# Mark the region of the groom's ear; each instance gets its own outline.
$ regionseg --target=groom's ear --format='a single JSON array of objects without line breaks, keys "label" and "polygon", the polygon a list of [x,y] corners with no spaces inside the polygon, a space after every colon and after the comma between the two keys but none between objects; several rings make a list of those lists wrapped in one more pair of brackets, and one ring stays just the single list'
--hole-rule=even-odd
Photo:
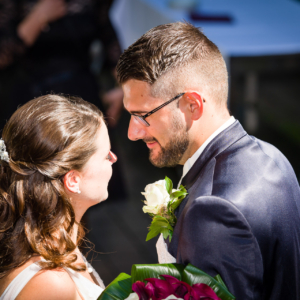
[{"label": "groom's ear", "polygon": [[205,101],[201,96],[201,95],[195,92],[186,92],[183,96],[183,108],[186,114],[188,114],[192,120],[196,121],[196,120],[200,119],[203,113],[203,102]]}]

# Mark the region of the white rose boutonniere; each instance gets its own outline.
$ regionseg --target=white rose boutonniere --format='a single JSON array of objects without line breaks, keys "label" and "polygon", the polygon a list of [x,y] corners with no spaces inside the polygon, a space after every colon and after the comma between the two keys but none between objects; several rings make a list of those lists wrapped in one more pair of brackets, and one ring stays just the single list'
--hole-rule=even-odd
[{"label": "white rose boutonniere", "polygon": [[165,240],[168,236],[170,241],[171,241],[173,230],[177,220],[174,211],[180,204],[187,194],[186,189],[181,185],[179,189],[173,189],[173,184],[171,180],[167,177],[164,178],[166,179],[157,181],[152,184],[148,184],[145,188],[145,192],[142,192],[146,199],[144,202],[145,204],[143,208],[144,213],[148,213],[153,219],[149,228],[149,232],[147,236],[146,241],[151,239],[161,233],[162,233]]},{"label": "white rose boutonniere", "polygon": [[147,200],[143,202],[146,204],[143,208],[144,213],[150,213],[157,214],[159,211],[160,207],[165,206],[166,206],[169,201],[170,201],[170,195],[166,189],[166,184],[165,180],[160,180],[152,184],[148,184],[145,188],[145,192],[142,192],[142,196],[143,194]]}]

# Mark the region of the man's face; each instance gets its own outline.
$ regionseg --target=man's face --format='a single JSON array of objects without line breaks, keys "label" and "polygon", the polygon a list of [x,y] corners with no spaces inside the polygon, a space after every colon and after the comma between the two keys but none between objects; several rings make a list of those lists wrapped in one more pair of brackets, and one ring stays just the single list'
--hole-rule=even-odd
[{"label": "man's face", "polygon": [[[177,107],[178,100],[169,104],[148,117],[146,120],[151,126],[147,127],[131,116],[128,132],[128,139],[135,141],[141,139],[145,142],[150,151],[149,158],[152,164],[158,167],[170,167],[175,166],[180,163],[183,155],[187,149],[189,144],[188,134],[184,120],[182,115]],[[151,86],[145,82],[132,79],[126,82],[123,86],[124,96],[124,105],[126,110],[131,113],[139,115],[144,115],[170,99],[164,99],[154,98],[151,94]]]}]

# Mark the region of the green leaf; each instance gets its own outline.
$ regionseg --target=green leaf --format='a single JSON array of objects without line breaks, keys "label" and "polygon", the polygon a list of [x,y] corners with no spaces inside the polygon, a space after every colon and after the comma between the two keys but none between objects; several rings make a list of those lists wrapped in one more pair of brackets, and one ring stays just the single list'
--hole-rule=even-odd
[{"label": "green leaf", "polygon": [[98,299],[99,300],[113,300],[111,299],[118,300],[123,300],[129,296],[129,295],[132,291],[132,282],[131,278],[128,274],[122,273],[120,275],[109,284],[101,294]]},{"label": "green leaf", "polygon": [[171,239],[172,237],[173,231],[166,229],[165,228],[162,232],[164,240],[165,238],[166,240],[169,236],[169,240],[171,243]]},{"label": "green leaf", "polygon": [[186,282],[190,285],[192,285],[198,283],[202,283],[206,284],[212,288],[217,295],[217,296],[223,300],[232,300],[236,298],[227,290],[227,288],[223,284],[219,282],[209,275],[197,268],[190,264],[188,264],[184,270],[182,277],[182,281]]},{"label": "green leaf", "polygon": [[181,280],[182,274],[184,269],[184,265],[178,264],[145,264],[147,265],[141,264],[137,264],[132,266],[131,274],[132,276],[132,283],[136,282],[137,281],[143,281],[147,278],[157,278],[161,279],[160,275],[170,275],[180,280]]},{"label": "green leaf", "polygon": [[147,235],[146,240],[147,241],[148,241],[153,238],[160,234],[162,230],[163,229],[160,228],[156,229],[150,229]]},{"label": "green leaf", "polygon": [[182,185],[180,185],[179,190],[186,192],[187,192],[186,188]]},{"label": "green leaf", "polygon": [[172,193],[173,185],[172,181],[171,180],[171,179],[166,176],[165,179],[166,189],[170,195]]},{"label": "green leaf", "polygon": [[157,236],[158,234],[166,232],[165,231],[165,230],[169,231],[173,231],[173,227],[171,226],[166,218],[160,216],[156,216],[153,220],[149,228],[149,231],[147,235],[146,240],[147,241]]},{"label": "green leaf", "polygon": [[176,198],[182,198],[182,200],[185,196],[186,198],[187,192],[181,191],[176,191],[172,193],[171,196],[171,197]]},{"label": "green leaf", "polygon": [[215,276],[214,279],[224,286],[227,290],[228,290],[224,282],[219,274]]},{"label": "green leaf", "polygon": [[177,210],[176,209],[181,203],[184,198],[180,199],[178,199],[172,202],[170,206],[172,210],[173,211]]},{"label": "green leaf", "polygon": [[169,222],[166,218],[159,216],[155,216],[150,226],[151,227],[158,227],[167,228],[171,230],[173,230],[172,226],[170,226]]}]

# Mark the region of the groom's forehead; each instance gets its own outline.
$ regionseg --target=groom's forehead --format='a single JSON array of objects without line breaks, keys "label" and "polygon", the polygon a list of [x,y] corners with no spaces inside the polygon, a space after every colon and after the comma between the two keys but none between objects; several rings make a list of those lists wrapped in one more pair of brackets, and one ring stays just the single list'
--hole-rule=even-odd
[{"label": "groom's forehead", "polygon": [[122,86],[124,92],[124,96],[123,100],[125,109],[131,113],[145,113],[152,109],[156,105],[160,105],[161,99],[153,97],[151,93],[151,84],[141,81],[132,79],[124,83]]},{"label": "groom's forehead", "polygon": [[132,97],[138,97],[138,96],[142,97],[146,96],[151,95],[151,86],[149,83],[142,81],[134,79],[131,79],[122,84],[122,86],[125,96]]}]

